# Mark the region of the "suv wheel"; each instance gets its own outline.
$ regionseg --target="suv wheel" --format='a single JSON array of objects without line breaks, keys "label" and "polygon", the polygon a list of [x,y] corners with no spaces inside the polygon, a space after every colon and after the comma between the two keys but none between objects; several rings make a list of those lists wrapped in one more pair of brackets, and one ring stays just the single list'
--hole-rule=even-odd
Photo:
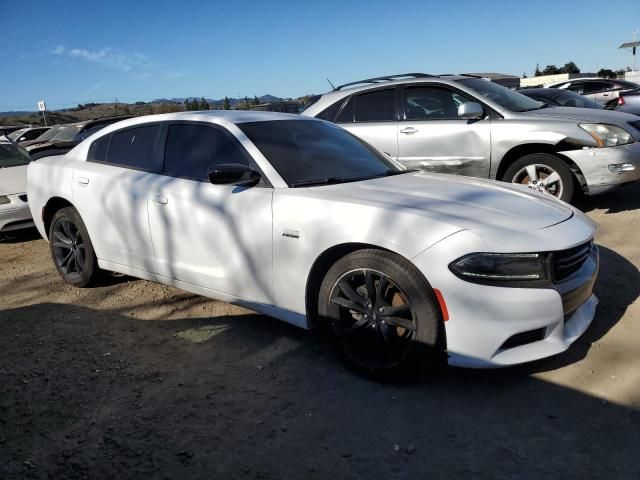
[{"label": "suv wheel", "polygon": [[559,158],[553,155],[549,154],[536,153],[523,156],[510,165],[505,172],[502,180],[512,183],[522,184],[527,186],[531,189],[551,194],[555,197],[567,202],[571,201],[574,195],[576,181],[575,177],[567,165]]}]

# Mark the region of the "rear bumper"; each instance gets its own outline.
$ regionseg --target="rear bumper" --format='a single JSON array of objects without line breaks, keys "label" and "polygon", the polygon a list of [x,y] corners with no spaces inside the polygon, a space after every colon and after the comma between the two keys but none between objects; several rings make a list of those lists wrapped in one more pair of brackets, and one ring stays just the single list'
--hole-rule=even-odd
[{"label": "rear bumper", "polygon": [[631,144],[614,147],[594,148],[560,152],[565,156],[571,159],[580,169],[586,181],[586,193],[590,195],[596,195],[613,189],[623,184],[640,180],[640,141]]},{"label": "rear bumper", "polygon": [[11,203],[0,205],[0,232],[6,232],[26,228],[33,227],[34,225],[27,201],[22,198],[24,194],[7,195]]}]

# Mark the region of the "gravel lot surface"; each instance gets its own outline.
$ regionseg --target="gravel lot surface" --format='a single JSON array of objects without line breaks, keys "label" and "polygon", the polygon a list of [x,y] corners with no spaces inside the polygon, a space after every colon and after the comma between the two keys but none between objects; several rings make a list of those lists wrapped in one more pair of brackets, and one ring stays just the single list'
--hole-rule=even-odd
[{"label": "gravel lot surface", "polygon": [[253,312],[141,280],[114,277],[105,287],[80,290],[64,285],[50,261],[47,245],[33,230],[0,239],[0,479],[44,478],[255,478],[260,479],[501,478],[640,478],[640,235],[640,184],[582,202],[580,206],[600,224],[596,242],[601,246],[601,273],[595,290],[601,300],[596,321],[571,350],[560,356],[520,367],[488,372],[446,368],[413,385],[381,385],[355,376],[344,369],[322,338]]}]

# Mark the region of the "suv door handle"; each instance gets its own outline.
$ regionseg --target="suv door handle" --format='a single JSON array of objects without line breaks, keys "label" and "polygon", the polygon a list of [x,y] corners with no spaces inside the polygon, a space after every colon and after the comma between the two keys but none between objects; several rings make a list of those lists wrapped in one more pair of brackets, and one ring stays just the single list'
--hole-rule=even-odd
[{"label": "suv door handle", "polygon": [[85,177],[78,177],[77,182],[81,185],[88,185],[89,183],[89,178]]},{"label": "suv door handle", "polygon": [[156,203],[163,204],[161,205],[166,205],[168,202],[168,198],[160,195],[153,195],[151,200]]},{"label": "suv door handle", "polygon": [[406,134],[408,135],[416,133],[418,130],[412,127],[407,127],[401,130],[400,129],[400,133]]}]

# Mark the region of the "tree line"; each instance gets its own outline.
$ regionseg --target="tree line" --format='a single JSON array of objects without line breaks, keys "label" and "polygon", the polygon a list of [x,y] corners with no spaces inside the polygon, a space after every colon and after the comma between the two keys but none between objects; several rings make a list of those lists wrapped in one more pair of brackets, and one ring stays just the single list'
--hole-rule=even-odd
[{"label": "tree line", "polygon": [[[536,77],[545,75],[566,74],[577,74],[582,73],[580,69],[572,60],[560,67],[553,64],[546,66],[542,71],[537,63],[534,74]],[[606,68],[601,68],[597,73],[597,77],[612,78],[624,77],[625,72],[632,71],[628,66],[627,69],[622,69],[614,70]]]}]

